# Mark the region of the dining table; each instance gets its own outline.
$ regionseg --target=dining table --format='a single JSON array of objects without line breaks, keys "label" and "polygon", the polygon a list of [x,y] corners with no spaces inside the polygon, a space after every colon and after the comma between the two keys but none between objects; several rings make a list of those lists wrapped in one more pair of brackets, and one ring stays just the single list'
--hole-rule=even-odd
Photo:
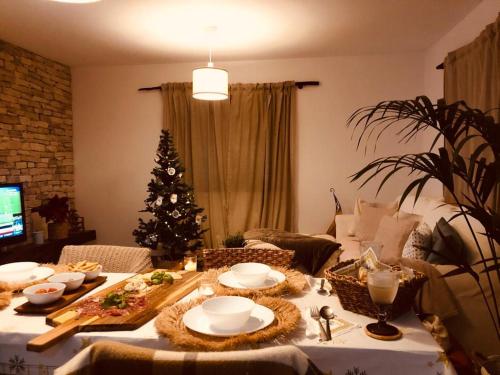
[{"label": "dining table", "polygon": [[[286,343],[294,345],[302,350],[320,370],[336,375],[374,375],[378,374],[433,375],[454,375],[455,371],[442,349],[422,324],[414,312],[410,311],[391,322],[400,329],[403,334],[401,339],[393,341],[382,341],[367,336],[363,330],[366,325],[376,321],[372,318],[343,310],[337,295],[321,295],[317,293],[320,279],[306,276],[308,280],[308,288],[300,295],[283,296],[298,307],[301,313],[301,321],[296,331],[286,338]],[[133,345],[156,349],[179,351],[168,339],[158,334],[155,325],[155,319],[132,331],[81,332],[56,344],[43,352],[33,352],[25,350],[27,342],[39,335],[46,333],[53,328],[45,324],[45,315],[30,315],[17,313],[14,309],[27,301],[21,294],[16,294],[9,306],[0,311],[0,374],[50,374],[84,348],[100,340],[111,340]],[[341,335],[335,335],[331,341],[319,341],[318,323],[310,317],[310,307],[330,305],[337,317],[354,324],[351,328]],[[103,273],[107,278],[105,283],[90,293],[97,292],[134,275],[129,273]],[[259,344],[261,348],[283,344],[283,339]],[[198,291],[194,290],[177,303],[182,303],[198,296]]]}]

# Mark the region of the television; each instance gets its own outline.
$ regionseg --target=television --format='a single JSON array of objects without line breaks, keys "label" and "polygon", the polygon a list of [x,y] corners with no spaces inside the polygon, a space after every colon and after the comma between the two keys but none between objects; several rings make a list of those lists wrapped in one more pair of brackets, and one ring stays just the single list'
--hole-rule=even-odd
[{"label": "television", "polygon": [[0,184],[0,246],[4,246],[6,245],[25,241],[27,237],[26,234],[26,225],[24,209],[23,191],[23,187],[21,183],[8,183],[6,184]]}]

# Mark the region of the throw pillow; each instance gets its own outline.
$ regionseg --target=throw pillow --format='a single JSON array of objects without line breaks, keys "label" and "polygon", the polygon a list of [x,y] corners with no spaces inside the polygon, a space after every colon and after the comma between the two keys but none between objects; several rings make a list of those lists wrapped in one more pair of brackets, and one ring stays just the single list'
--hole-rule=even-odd
[{"label": "throw pillow", "polygon": [[404,245],[413,229],[419,224],[414,218],[402,219],[398,219],[391,216],[384,216],[381,220],[375,236],[375,241],[382,243],[383,246],[381,252],[380,261],[387,264],[394,264],[398,263],[401,257]]},{"label": "throw pillow", "polygon": [[431,248],[432,244],[432,231],[430,227],[425,223],[421,223],[412,231],[410,235],[403,248],[402,258],[408,258],[424,260],[427,258],[428,252],[421,248]]},{"label": "throw pillow", "polygon": [[373,240],[377,231],[381,218],[387,215],[393,215],[397,210],[397,202],[389,203],[388,204],[384,203],[369,202],[362,200],[358,200],[356,204],[354,215],[354,235],[361,241],[366,241]]},{"label": "throw pillow", "polygon": [[437,253],[429,253],[426,260],[430,263],[437,264],[452,264],[466,258],[466,250],[463,242],[460,236],[454,228],[442,217],[437,223],[433,231],[432,238],[433,244],[431,249]]}]

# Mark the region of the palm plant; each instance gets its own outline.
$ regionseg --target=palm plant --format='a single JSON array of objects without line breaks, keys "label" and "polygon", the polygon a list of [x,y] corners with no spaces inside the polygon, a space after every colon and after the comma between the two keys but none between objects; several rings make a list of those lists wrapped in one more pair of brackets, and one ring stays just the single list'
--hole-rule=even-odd
[{"label": "palm plant", "polygon": [[[391,128],[397,127],[396,132],[400,142],[407,143],[420,133],[432,128],[436,133],[428,152],[378,158],[351,176],[351,182],[360,181],[362,187],[375,177],[380,175],[381,179],[378,187],[377,194],[392,176],[399,172],[406,171],[415,178],[404,190],[399,203],[400,207],[411,191],[415,191],[415,204],[425,185],[432,179],[439,180],[448,191],[458,207],[458,211],[448,220],[463,217],[471,233],[478,251],[481,257],[480,261],[471,266],[465,257],[458,256],[448,260],[458,268],[448,273],[444,277],[467,273],[472,276],[482,292],[483,298],[499,338],[500,318],[498,300],[494,291],[493,280],[496,276],[500,282],[500,269],[496,248],[500,242],[500,223],[499,202],[492,203],[492,198],[498,190],[500,179],[500,125],[487,113],[468,107],[463,101],[447,105],[442,99],[434,105],[427,96],[420,96],[413,100],[403,100],[383,101],[374,106],[364,107],[354,112],[348,120],[347,125],[353,127],[353,136],[357,136],[357,149],[363,144],[366,152],[370,140],[374,139],[375,146],[383,134]],[[488,300],[478,274],[473,266],[477,266],[486,277],[492,292],[493,302]],[[485,236],[492,254],[490,258],[479,245],[478,236]],[[470,218],[476,218],[484,228],[484,233],[477,234],[471,225]],[[473,150],[470,155],[462,156],[466,145]],[[467,189],[460,189],[455,185],[459,180]],[[443,140],[442,147],[436,146]]]}]

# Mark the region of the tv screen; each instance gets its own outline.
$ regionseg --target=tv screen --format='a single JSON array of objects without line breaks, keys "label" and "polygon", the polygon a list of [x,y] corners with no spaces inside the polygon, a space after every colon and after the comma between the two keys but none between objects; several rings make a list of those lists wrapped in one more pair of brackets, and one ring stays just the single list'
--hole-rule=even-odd
[{"label": "tv screen", "polygon": [[22,184],[18,183],[12,184],[0,184],[0,245],[5,245],[11,243],[26,241],[26,229],[23,205],[23,193]]}]

